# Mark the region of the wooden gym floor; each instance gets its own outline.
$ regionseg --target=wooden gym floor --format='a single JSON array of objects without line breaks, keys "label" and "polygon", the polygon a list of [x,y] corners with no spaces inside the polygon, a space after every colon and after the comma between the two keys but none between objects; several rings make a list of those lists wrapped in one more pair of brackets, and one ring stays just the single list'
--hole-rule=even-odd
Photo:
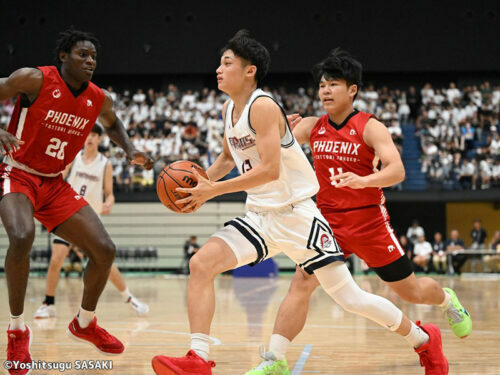
[{"label": "wooden gym floor", "polygon": [[[25,307],[25,318],[35,334],[31,352],[34,360],[73,362],[77,360],[113,360],[113,370],[66,370],[63,374],[124,374],[131,375],[154,374],[150,365],[151,358],[156,354],[184,355],[189,347],[188,325],[186,305],[187,278],[154,276],[156,277],[127,277],[128,287],[136,296],[150,305],[151,311],[147,317],[139,317],[123,303],[120,294],[109,283],[101,298],[97,313],[100,324],[121,339],[128,349],[120,356],[104,356],[89,346],[72,341],[64,332],[79,306],[82,284],[78,278],[61,279],[56,300],[58,316],[53,319],[36,321],[31,318],[44,297],[45,278],[30,278]],[[314,294],[306,328],[291,345],[288,355],[291,374],[336,374],[351,375],[424,374],[417,357],[402,338],[361,317],[346,313],[319,289]],[[442,285],[454,288],[473,318],[474,327],[473,334],[465,340],[456,339],[438,308],[404,303],[374,276],[360,276],[355,279],[364,289],[386,297],[401,307],[411,319],[437,323],[442,329],[444,350],[450,362],[450,375],[500,374],[500,279],[480,275],[476,277],[461,276],[462,278],[436,277]],[[258,348],[261,343],[267,343],[279,304],[286,292],[291,276],[282,276],[277,279],[234,279],[228,275],[216,279],[217,306],[211,333],[215,344],[211,349],[211,357],[217,364],[213,374],[242,374],[259,362]],[[0,281],[1,322],[6,330],[8,322],[8,305],[6,282],[3,276]],[[2,333],[0,341],[0,365],[5,361],[6,335]],[[57,370],[51,371],[41,370],[32,374],[62,374]],[[8,373],[1,367],[0,373]]]}]

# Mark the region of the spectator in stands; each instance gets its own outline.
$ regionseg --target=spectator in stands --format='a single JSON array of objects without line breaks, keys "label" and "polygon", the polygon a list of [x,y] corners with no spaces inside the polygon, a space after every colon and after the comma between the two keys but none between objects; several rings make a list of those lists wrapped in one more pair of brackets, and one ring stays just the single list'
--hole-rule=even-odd
[{"label": "spectator in stands", "polygon": [[431,244],[426,240],[424,235],[420,235],[417,242],[414,246],[413,252],[414,254],[413,260],[414,264],[423,269],[426,273],[430,272],[428,267],[431,256],[433,250]]},{"label": "spectator in stands", "polygon": [[425,234],[424,230],[419,224],[418,220],[414,219],[416,220],[413,220],[412,224],[408,229],[406,235],[407,239],[411,242],[414,247],[417,242],[418,242],[418,238],[422,236],[425,238]]},{"label": "spectator in stands", "polygon": [[193,235],[189,237],[189,238],[185,243],[183,248],[184,252],[184,270],[184,274],[189,274],[189,261],[200,248],[200,247],[197,242],[197,235]]},{"label": "spectator in stands", "polygon": [[[471,249],[479,250],[480,249],[485,249],[485,243],[487,235],[486,230],[482,226],[480,219],[475,219],[473,223],[473,228],[470,233],[473,243],[472,241]],[[476,255],[469,255],[469,259],[471,260],[471,267],[473,272],[478,272],[482,259],[482,255],[478,254]]]},{"label": "spectator in stands", "polygon": [[473,242],[471,246],[472,249],[481,249],[485,248],[485,242],[487,237],[487,233],[486,231],[482,226],[481,220],[479,219],[475,219],[473,223],[473,228],[471,231],[471,237],[473,241]]},{"label": "spectator in stands", "polygon": [[432,259],[435,271],[444,274],[447,269],[447,258],[445,250],[445,245],[442,238],[442,234],[439,232],[434,233],[434,240],[432,244]]},{"label": "spectator in stands", "polygon": [[[386,123],[400,152],[402,151],[402,132],[400,124],[416,120],[417,132],[422,150],[422,170],[436,189],[484,189],[500,187],[500,138],[498,134],[500,105],[500,85],[491,86],[489,82],[459,87],[452,81],[447,87],[433,86],[428,83],[420,90],[411,85],[407,92],[386,87],[376,88],[372,83],[358,95],[355,105],[357,109],[373,113]],[[167,163],[184,157],[197,162],[207,169],[223,148],[223,125],[219,113],[227,96],[208,89],[180,91],[177,86],[170,84],[164,92],[151,89],[117,92],[110,86],[107,90],[112,94],[117,112],[127,129],[129,136],[136,139],[142,150],[150,152],[156,161]],[[291,92],[281,87],[274,89],[267,88],[289,113],[298,112],[304,115],[323,115],[321,105],[312,88],[300,88]],[[107,137],[103,137],[101,152],[109,151],[114,166],[119,168],[114,177],[117,189],[127,190],[133,188],[134,169],[129,167],[124,155],[116,153],[116,148]],[[0,126],[6,126],[14,107],[13,101],[0,102]],[[150,176],[135,176],[143,189],[154,189],[154,185],[142,186],[143,179],[150,180]],[[460,160],[455,164],[456,154],[460,154]]]},{"label": "spectator in stands", "polygon": [[446,241],[445,246],[446,252],[452,254],[452,265],[456,273],[460,275],[461,273],[461,269],[464,264],[467,260],[467,255],[459,252],[465,249],[465,245],[463,240],[459,236],[459,231],[455,229],[451,230],[449,239]]},{"label": "spectator in stands", "polygon": [[413,247],[411,243],[410,243],[405,235],[401,235],[399,239],[401,246],[405,253],[408,257],[410,259],[412,259],[413,255]]},{"label": "spectator in stands", "polygon": [[486,271],[495,272],[500,272],[500,231],[496,231],[493,236],[489,248],[493,254],[484,256],[484,262],[486,267]]}]

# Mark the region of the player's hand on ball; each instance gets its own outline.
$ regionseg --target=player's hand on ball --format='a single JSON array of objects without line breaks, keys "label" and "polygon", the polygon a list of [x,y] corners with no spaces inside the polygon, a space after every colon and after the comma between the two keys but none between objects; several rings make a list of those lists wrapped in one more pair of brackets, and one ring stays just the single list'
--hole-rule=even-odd
[{"label": "player's hand on ball", "polygon": [[293,130],[298,123],[302,120],[302,118],[299,113],[295,113],[293,114],[287,115],[287,119],[291,130],[293,131]]},{"label": "player's hand on ball", "polygon": [[153,160],[145,153],[140,151],[134,150],[128,157],[130,160],[130,164],[134,165],[135,164],[143,166],[146,170],[150,170],[153,166]]},{"label": "player's hand on ball", "polygon": [[199,174],[195,168],[192,168],[192,170],[195,175],[197,179],[197,186],[193,188],[177,188],[176,191],[191,194],[187,197],[174,202],[178,205],[183,207],[182,212],[186,213],[193,212],[200,208],[206,201],[216,196],[217,194],[215,188],[215,182],[213,182]]},{"label": "player's hand on ball", "polygon": [[335,187],[337,188],[348,187],[354,189],[361,189],[366,187],[366,178],[355,174],[351,172],[346,172],[336,175],[335,175],[330,178],[332,182],[336,182]]}]

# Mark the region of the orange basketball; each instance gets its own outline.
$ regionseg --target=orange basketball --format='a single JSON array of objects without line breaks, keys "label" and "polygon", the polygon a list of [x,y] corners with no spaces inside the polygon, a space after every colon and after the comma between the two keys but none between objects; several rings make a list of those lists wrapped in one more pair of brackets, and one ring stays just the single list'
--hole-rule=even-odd
[{"label": "orange basketball", "polygon": [[181,160],[172,163],[165,167],[158,177],[156,186],[157,190],[157,194],[161,202],[169,209],[175,212],[182,213],[180,206],[175,203],[179,199],[185,198],[188,194],[175,191],[178,187],[187,188],[194,188],[197,184],[197,178],[191,169],[195,168],[199,174],[208,179],[208,177],[204,169],[195,163],[185,160]]}]

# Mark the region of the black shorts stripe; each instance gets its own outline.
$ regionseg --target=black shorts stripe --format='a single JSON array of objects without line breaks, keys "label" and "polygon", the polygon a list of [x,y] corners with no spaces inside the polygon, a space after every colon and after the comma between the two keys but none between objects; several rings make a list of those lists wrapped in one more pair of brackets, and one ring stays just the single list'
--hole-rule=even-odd
[{"label": "black shorts stripe", "polygon": [[410,276],[413,272],[412,264],[407,255],[400,256],[400,258],[389,264],[381,267],[373,268],[373,269],[381,279],[387,282],[393,282],[402,280]]},{"label": "black shorts stripe", "polygon": [[238,222],[234,220],[232,220],[224,224],[224,226],[228,226],[228,225],[232,226],[240,232],[255,248],[257,252],[257,257],[255,261],[249,264],[252,266],[255,265],[260,262],[264,259],[264,250],[260,242],[242,225]]},{"label": "black shorts stripe", "polygon": [[64,245],[68,247],[70,247],[70,243],[64,240],[59,238],[55,238],[54,240],[53,238],[53,244],[60,244]]},{"label": "black shorts stripe", "polygon": [[264,257],[267,257],[269,253],[269,251],[267,245],[265,241],[255,229],[249,224],[242,219],[240,218],[233,219],[239,222],[253,232],[255,236],[259,238],[264,248]]},{"label": "black shorts stripe", "polygon": [[311,264],[308,266],[302,268],[309,274],[313,274],[315,270],[316,270],[323,267],[335,262],[340,261],[344,262],[345,260],[343,256],[344,255],[333,255],[335,256],[330,256],[321,260]]},{"label": "black shorts stripe", "polygon": [[321,253],[309,259],[303,263],[299,264],[298,266],[303,268],[308,264],[312,262],[317,261],[317,260],[325,255],[324,253]]}]

